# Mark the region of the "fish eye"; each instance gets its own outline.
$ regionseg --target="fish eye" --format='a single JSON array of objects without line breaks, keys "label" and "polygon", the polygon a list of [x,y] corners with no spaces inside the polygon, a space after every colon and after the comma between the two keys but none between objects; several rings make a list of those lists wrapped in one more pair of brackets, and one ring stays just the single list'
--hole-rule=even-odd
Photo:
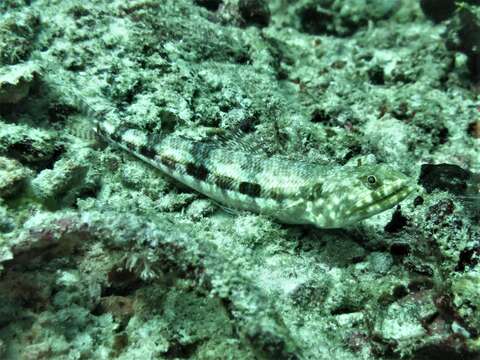
[{"label": "fish eye", "polygon": [[364,184],[367,188],[371,190],[375,190],[379,188],[381,186],[381,182],[375,175],[371,174],[366,176],[362,178],[362,180]]}]

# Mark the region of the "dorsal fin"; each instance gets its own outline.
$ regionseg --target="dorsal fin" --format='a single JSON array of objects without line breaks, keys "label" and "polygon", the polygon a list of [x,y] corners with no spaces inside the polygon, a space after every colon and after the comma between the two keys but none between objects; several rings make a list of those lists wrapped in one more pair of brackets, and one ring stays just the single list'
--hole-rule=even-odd
[{"label": "dorsal fin", "polygon": [[231,132],[226,131],[222,134],[219,135],[217,141],[225,147],[227,148],[238,149],[245,152],[252,153],[264,153],[264,149],[261,149],[259,145],[254,143],[246,138],[247,134],[240,130],[236,130]]},{"label": "dorsal fin", "polygon": [[259,154],[266,155],[265,151],[260,145],[255,143],[250,140],[246,139],[247,134],[239,130],[232,131],[213,127],[201,127],[194,130],[183,130],[179,136],[208,144],[210,144],[215,147],[219,147],[233,150],[237,150],[254,154]]}]

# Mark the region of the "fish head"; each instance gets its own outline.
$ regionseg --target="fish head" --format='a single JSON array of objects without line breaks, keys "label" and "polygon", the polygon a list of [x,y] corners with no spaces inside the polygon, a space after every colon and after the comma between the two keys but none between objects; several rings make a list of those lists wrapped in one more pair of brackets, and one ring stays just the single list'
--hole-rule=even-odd
[{"label": "fish head", "polygon": [[307,210],[310,216],[310,221],[317,226],[323,228],[340,228],[350,225],[394,207],[409,195],[415,188],[413,181],[405,175],[387,166],[381,165],[361,165],[356,167],[344,167],[331,172],[311,196],[311,200]]}]

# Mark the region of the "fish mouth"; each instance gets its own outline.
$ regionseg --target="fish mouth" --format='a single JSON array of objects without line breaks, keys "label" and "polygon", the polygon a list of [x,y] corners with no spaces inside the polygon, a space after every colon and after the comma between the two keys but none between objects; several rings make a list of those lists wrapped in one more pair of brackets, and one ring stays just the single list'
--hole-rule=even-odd
[{"label": "fish mouth", "polygon": [[410,193],[414,191],[414,186],[408,181],[403,180],[399,180],[396,184],[392,185],[390,191],[384,196],[372,202],[358,206],[353,207],[353,212],[364,212],[369,216],[389,209],[396,205],[407,197]]}]

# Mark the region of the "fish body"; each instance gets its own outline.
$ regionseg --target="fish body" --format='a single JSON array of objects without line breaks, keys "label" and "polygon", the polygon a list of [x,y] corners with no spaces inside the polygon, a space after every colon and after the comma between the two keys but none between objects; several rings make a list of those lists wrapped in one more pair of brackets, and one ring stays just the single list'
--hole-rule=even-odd
[{"label": "fish body", "polygon": [[106,139],[145,162],[160,170],[161,172],[229,208],[246,210],[270,216],[283,223],[300,224],[312,224],[321,228],[339,228],[347,226],[393,207],[405,198],[413,189],[410,179],[389,167],[380,165],[346,166],[337,166],[292,160],[281,156],[269,157],[263,154],[249,152],[222,146],[214,141],[203,141],[182,136],[170,136],[162,140],[138,130],[116,128],[105,122],[97,123],[97,132]]},{"label": "fish body", "polygon": [[[75,88],[51,75],[50,80],[71,103],[85,113],[92,122],[93,128],[98,135],[158,169],[163,173],[229,208],[247,210],[267,215],[285,223],[298,224],[312,224],[321,228],[338,228],[345,227],[389,209],[396,205],[408,196],[416,188],[411,180],[403,174],[387,166],[380,165],[341,166],[292,160],[281,156],[268,156],[243,149],[233,149],[211,141],[203,141],[183,136],[172,136],[162,139],[136,129],[127,129],[114,125],[106,119],[114,110],[104,103],[96,104],[90,102]],[[57,67],[49,66],[54,74]],[[48,61],[44,68],[49,69]]]}]

